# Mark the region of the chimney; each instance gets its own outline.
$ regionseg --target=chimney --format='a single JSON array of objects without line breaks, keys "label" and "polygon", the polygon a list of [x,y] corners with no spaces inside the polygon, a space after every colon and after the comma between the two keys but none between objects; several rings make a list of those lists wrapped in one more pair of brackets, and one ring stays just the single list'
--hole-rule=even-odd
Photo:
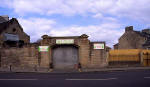
[{"label": "chimney", "polygon": [[133,26],[129,26],[125,27],[125,32],[128,32],[133,31]]},{"label": "chimney", "polygon": [[4,22],[9,21],[9,19],[8,15],[3,15],[1,16],[0,17],[0,23]]}]

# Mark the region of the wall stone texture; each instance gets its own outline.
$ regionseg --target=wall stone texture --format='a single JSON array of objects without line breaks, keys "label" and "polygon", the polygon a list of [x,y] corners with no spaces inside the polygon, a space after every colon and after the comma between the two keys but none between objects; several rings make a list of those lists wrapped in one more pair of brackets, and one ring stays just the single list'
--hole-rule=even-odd
[{"label": "wall stone texture", "polygon": [[38,53],[37,49],[34,47],[26,47],[22,48],[11,48],[7,49],[3,48],[0,49],[1,50],[0,55],[1,53],[1,67],[4,68],[10,68],[10,67],[14,69],[25,69],[32,68],[32,69],[38,66],[38,57],[37,53]]},{"label": "wall stone texture", "polygon": [[[74,41],[74,43],[70,45],[75,46],[79,49],[78,50],[79,55],[78,53],[79,58],[78,62],[81,64],[82,68],[99,68],[107,66],[106,55],[106,48],[104,49],[94,49],[93,46],[94,43],[101,43],[105,44],[105,42],[91,42],[88,40],[88,36],[83,34],[84,35],[79,36],[69,37],[52,37],[45,35],[41,37],[44,38],[40,41],[39,45],[33,45],[25,46],[22,48],[18,48],[14,47],[10,48],[3,48],[3,46],[0,50],[0,62],[1,68],[10,68],[10,66],[14,69],[26,69],[30,68],[34,70],[35,69],[39,70],[42,69],[46,69],[46,70],[50,69],[51,65],[52,62],[53,64],[52,54],[53,48],[54,46],[58,46],[58,44],[56,44],[56,40],[59,39],[73,39]],[[47,52],[39,52],[38,50],[38,46],[49,46],[49,51]]]},{"label": "wall stone texture", "polygon": [[[100,68],[108,66],[107,65],[107,58],[106,45],[104,49],[93,49],[93,47],[94,43],[95,43],[97,42],[93,42],[91,44],[91,59],[90,57],[91,61],[90,60],[91,64],[91,67],[94,68]],[[104,43],[104,44],[106,43],[102,42],[100,43]],[[99,42],[98,41],[98,43],[99,43]]]},{"label": "wall stone texture", "polygon": [[[57,46],[56,41],[56,39],[74,39],[74,44],[71,44],[78,47],[79,55],[79,63],[81,63],[83,69],[84,68],[98,68],[102,67],[107,66],[106,59],[106,49],[104,49],[98,50],[100,49],[94,50],[93,47],[94,41],[91,46],[91,42],[88,40],[88,36],[84,34],[80,36],[68,37],[51,37],[47,35],[44,35],[42,36],[43,40],[41,41],[41,45],[44,46],[49,46],[51,51],[53,50],[52,48],[53,46]],[[49,67],[50,64],[48,64],[52,62],[52,53],[50,52],[46,52],[48,53],[42,52],[44,53],[40,52],[45,55],[41,56],[41,60],[44,61],[50,61],[48,62],[41,62],[41,67]],[[103,43],[101,42],[95,42],[98,43]],[[106,43],[104,42],[103,42],[104,44]]]}]

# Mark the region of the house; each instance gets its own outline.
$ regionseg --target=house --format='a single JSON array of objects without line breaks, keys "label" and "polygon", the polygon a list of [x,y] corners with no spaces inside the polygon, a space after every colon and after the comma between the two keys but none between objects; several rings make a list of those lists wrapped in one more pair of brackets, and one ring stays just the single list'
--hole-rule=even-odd
[{"label": "house", "polygon": [[6,15],[2,15],[4,16],[0,16],[0,23],[4,22],[9,21],[9,17]]},{"label": "house", "polygon": [[0,46],[3,47],[1,46],[6,47],[18,46],[20,47],[24,45],[25,44],[31,43],[30,42],[30,36],[26,34],[23,30],[23,29],[16,18],[13,18],[9,20],[9,17],[3,16],[5,17],[1,16],[0,17]]},{"label": "house", "polygon": [[120,43],[116,43],[114,46],[113,44],[114,48],[114,49],[118,49],[118,44]]},{"label": "house", "polygon": [[114,45],[114,49],[149,49],[150,47],[150,29],[144,29],[141,31],[137,31],[133,30],[133,26],[129,26],[125,28],[125,33],[119,38],[118,43]]}]

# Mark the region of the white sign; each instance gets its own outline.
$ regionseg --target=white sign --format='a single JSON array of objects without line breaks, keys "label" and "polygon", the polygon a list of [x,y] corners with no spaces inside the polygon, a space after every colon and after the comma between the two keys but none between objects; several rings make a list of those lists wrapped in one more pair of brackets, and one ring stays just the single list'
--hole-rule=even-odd
[{"label": "white sign", "polygon": [[38,52],[48,52],[49,50],[49,46],[39,46],[38,50],[40,51]]},{"label": "white sign", "polygon": [[102,43],[98,43],[94,44],[94,49],[104,49],[104,44]]},{"label": "white sign", "polygon": [[74,43],[74,39],[56,39],[56,44],[73,44]]}]

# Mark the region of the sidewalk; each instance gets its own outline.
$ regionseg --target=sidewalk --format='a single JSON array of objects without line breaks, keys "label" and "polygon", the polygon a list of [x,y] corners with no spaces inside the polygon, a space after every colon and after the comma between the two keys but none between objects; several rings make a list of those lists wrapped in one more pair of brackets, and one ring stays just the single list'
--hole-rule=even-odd
[{"label": "sidewalk", "polygon": [[96,72],[102,72],[117,71],[121,71],[136,70],[150,70],[150,67],[124,67],[116,68],[112,67],[114,68],[110,67],[108,67],[106,68],[92,69],[82,69],[82,72],[80,72],[77,70],[66,70],[68,71],[64,70],[53,70],[52,72],[48,70],[44,70],[40,71],[41,70],[36,71],[32,70],[14,70],[10,71],[8,70],[0,69],[0,73],[81,73]]},{"label": "sidewalk", "polygon": [[85,69],[81,71],[86,72],[96,72],[109,71],[121,71],[134,70],[150,70],[150,67],[124,67],[116,68],[112,67],[114,68],[108,68],[94,69]]}]

